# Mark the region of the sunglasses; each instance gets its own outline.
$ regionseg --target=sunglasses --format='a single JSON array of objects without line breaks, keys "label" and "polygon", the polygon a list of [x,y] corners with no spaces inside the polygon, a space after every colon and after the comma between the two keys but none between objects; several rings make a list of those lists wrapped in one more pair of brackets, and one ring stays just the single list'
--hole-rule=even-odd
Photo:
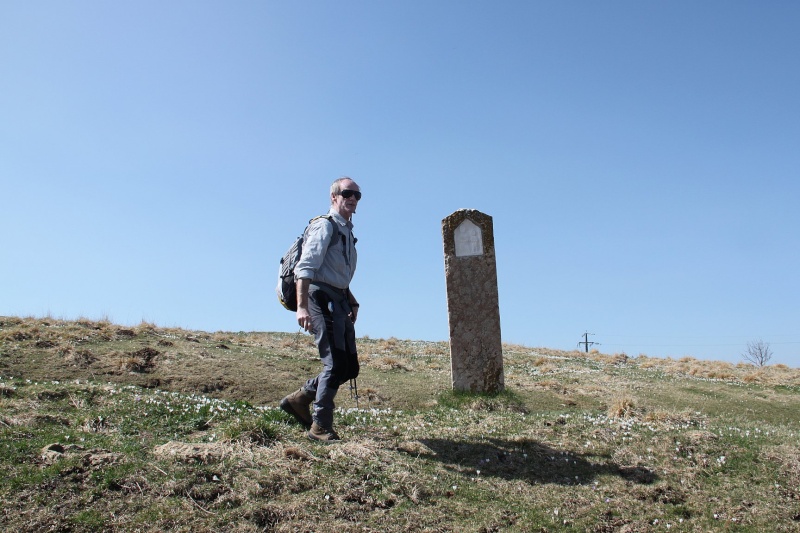
[{"label": "sunglasses", "polygon": [[357,191],[348,189],[344,189],[339,193],[342,197],[346,199],[352,197],[350,196],[355,196],[355,199],[359,202],[363,194],[359,191]]}]

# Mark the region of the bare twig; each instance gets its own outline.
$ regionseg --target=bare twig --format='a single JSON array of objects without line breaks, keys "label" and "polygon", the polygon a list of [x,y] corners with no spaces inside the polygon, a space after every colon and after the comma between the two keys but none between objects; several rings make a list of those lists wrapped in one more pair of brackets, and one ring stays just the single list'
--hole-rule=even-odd
[{"label": "bare twig", "polygon": [[217,513],[210,511],[207,509],[203,507],[195,501],[188,492],[185,492],[186,497],[190,499],[193,504],[199,509],[204,512],[211,515],[217,515]]}]

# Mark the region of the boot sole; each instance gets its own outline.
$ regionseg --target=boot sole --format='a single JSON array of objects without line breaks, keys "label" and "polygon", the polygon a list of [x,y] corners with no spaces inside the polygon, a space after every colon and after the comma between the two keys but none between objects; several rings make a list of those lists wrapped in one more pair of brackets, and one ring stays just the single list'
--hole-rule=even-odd
[{"label": "boot sole", "polygon": [[315,442],[317,442],[325,444],[329,444],[337,442],[340,442],[341,438],[330,439],[326,439],[320,438],[315,436],[309,432],[307,435],[309,439]]},{"label": "boot sole", "polygon": [[312,424],[311,422],[307,422],[301,415],[294,410],[289,402],[284,399],[282,399],[279,405],[282,410],[287,413],[294,417],[296,421],[302,425],[307,430],[311,429]]}]

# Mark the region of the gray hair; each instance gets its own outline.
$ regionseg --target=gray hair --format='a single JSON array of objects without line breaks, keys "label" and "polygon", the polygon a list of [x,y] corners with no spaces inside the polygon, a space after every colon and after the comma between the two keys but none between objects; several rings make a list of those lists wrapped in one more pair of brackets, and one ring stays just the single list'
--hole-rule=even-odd
[{"label": "gray hair", "polygon": [[342,181],[353,181],[351,177],[345,176],[339,178],[333,182],[330,188],[330,192],[331,196],[336,196],[343,190],[342,185]]}]

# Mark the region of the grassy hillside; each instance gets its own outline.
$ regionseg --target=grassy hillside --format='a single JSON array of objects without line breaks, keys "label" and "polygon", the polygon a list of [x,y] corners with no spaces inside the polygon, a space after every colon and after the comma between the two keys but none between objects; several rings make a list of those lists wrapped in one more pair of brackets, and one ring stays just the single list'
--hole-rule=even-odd
[{"label": "grassy hillside", "polygon": [[307,335],[279,333],[212,333],[161,328],[145,323],[131,329],[107,322],[0,317],[0,529],[7,531],[475,531],[800,531],[800,370],[777,366],[763,368],[687,359],[675,360],[504,346],[506,393],[493,397],[450,393],[448,344],[360,338],[359,402],[344,387],[339,394],[336,424],[343,441],[329,446],[310,442],[300,427],[276,408],[278,401],[318,369],[315,347]]}]

